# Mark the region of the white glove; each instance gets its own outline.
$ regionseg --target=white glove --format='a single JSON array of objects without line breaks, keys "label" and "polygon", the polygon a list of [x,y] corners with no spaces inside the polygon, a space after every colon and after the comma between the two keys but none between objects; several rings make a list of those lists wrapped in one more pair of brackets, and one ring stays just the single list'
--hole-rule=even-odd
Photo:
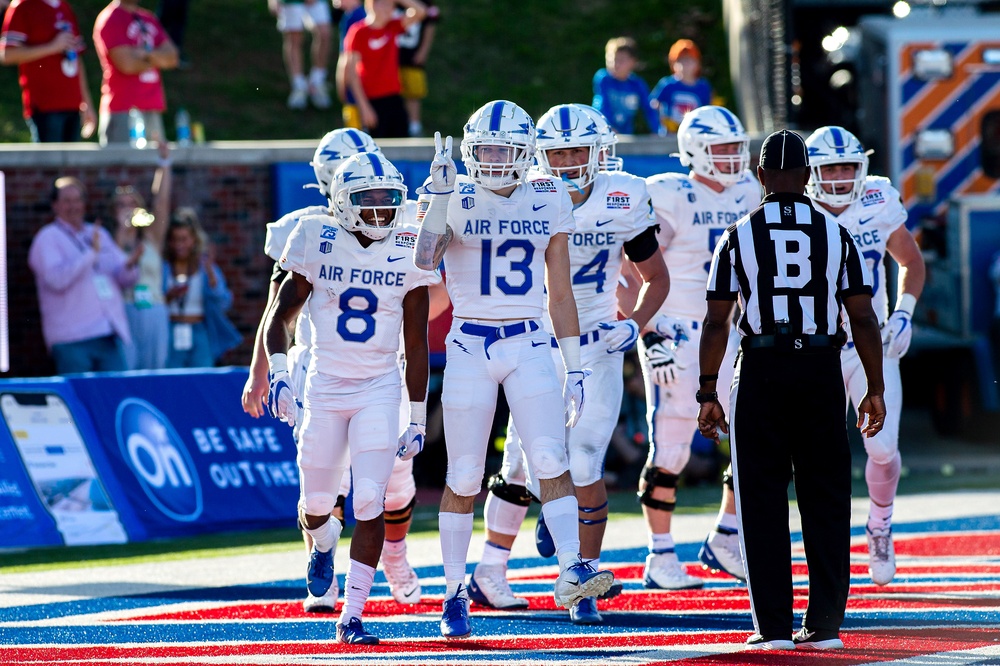
[{"label": "white glove", "polygon": [[429,174],[433,190],[425,188],[428,194],[449,194],[453,192],[457,171],[456,165],[452,158],[452,139],[450,135],[446,137],[443,148],[440,132],[435,132],[435,154],[430,166]]},{"label": "white glove", "polygon": [[882,337],[885,358],[898,359],[905,355],[911,343],[912,332],[911,315],[905,311],[895,310],[890,316],[882,330]]},{"label": "white glove", "polygon": [[674,343],[675,349],[690,338],[689,320],[673,317],[666,315],[662,315],[653,322],[656,333],[661,336]]},{"label": "white glove", "polygon": [[639,326],[631,319],[599,324],[600,329],[610,331],[605,336],[605,341],[608,346],[607,353],[625,352],[631,348],[635,343],[639,334]]},{"label": "white glove", "polygon": [[284,354],[276,354],[271,357],[272,362],[269,383],[268,407],[272,416],[288,423],[288,425],[294,427],[296,420],[296,411],[301,404],[295,395],[291,385],[291,380],[286,368],[282,362],[275,362],[275,357],[284,357]]},{"label": "white glove", "polygon": [[410,422],[407,428],[400,436],[398,442],[397,457],[403,461],[410,460],[422,451],[425,442],[426,430],[426,405],[421,402],[410,402]]},{"label": "white glove", "polygon": [[675,384],[679,380],[680,372],[686,368],[678,363],[675,356],[675,352],[679,343],[676,341],[668,346],[667,341],[663,340],[647,347],[645,354],[648,372],[654,384],[665,387]]},{"label": "white glove", "polygon": [[582,414],[585,399],[584,392],[584,380],[593,373],[590,369],[585,369],[574,371],[567,371],[566,376],[563,394],[567,421],[565,426],[572,428],[576,426]]}]

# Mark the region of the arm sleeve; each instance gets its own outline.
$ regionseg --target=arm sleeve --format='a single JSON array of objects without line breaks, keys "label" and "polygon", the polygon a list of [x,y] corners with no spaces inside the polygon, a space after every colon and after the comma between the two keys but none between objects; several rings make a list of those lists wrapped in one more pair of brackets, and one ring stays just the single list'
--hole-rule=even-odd
[{"label": "arm sleeve", "polygon": [[288,272],[281,268],[279,261],[275,261],[270,278],[270,282],[279,284],[283,281]]},{"label": "arm sleeve", "polygon": [[23,5],[18,4],[8,9],[3,21],[2,33],[0,33],[0,41],[6,46],[20,46],[25,44],[29,27],[24,18],[25,12],[22,8]]},{"label": "arm sleeve", "polygon": [[707,285],[707,300],[713,300],[736,301],[738,294],[738,283],[736,273],[732,264],[731,240],[733,236],[733,231],[731,227],[722,236],[713,254]]}]

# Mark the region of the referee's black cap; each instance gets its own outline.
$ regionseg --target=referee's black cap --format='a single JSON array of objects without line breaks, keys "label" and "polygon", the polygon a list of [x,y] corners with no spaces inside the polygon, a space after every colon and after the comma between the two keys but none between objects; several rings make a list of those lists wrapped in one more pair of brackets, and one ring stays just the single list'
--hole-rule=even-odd
[{"label": "referee's black cap", "polygon": [[808,155],[805,143],[801,136],[793,131],[781,130],[771,134],[764,140],[761,151],[759,163],[760,167],[770,170],[785,170],[802,168],[808,166]]}]

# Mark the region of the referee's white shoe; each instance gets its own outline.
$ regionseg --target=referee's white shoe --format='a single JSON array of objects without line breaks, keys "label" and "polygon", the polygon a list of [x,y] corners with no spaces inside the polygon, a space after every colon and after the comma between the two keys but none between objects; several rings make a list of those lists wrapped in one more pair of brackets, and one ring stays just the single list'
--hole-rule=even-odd
[{"label": "referee's white shoe", "polygon": [[688,574],[679,560],[675,552],[671,551],[665,553],[649,554],[646,559],[643,582],[645,587],[651,589],[661,589],[672,590],[701,588],[705,582],[701,579]]},{"label": "referee's white shoe", "polygon": [[866,526],[866,531],[869,554],[869,570],[872,581],[877,585],[883,586],[891,582],[896,572],[895,554],[891,531],[891,527],[884,529],[872,529]]}]

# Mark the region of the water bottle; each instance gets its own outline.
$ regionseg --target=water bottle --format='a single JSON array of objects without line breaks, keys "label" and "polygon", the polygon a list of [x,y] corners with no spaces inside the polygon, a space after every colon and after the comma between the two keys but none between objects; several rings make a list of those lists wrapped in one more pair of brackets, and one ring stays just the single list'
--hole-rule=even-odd
[{"label": "water bottle", "polygon": [[191,126],[190,115],[184,108],[180,108],[177,112],[175,118],[176,140],[179,146],[187,146],[191,144]]},{"label": "water bottle", "polygon": [[[72,78],[77,76],[79,67],[78,54],[73,48],[64,52],[64,56],[61,62],[61,70],[66,77]],[[72,25],[66,21],[60,21],[55,24],[57,29],[64,32],[72,33]]]},{"label": "water bottle", "polygon": [[147,143],[145,135],[145,126],[143,113],[133,106],[129,112],[129,141],[131,146],[135,148],[145,148]]}]

